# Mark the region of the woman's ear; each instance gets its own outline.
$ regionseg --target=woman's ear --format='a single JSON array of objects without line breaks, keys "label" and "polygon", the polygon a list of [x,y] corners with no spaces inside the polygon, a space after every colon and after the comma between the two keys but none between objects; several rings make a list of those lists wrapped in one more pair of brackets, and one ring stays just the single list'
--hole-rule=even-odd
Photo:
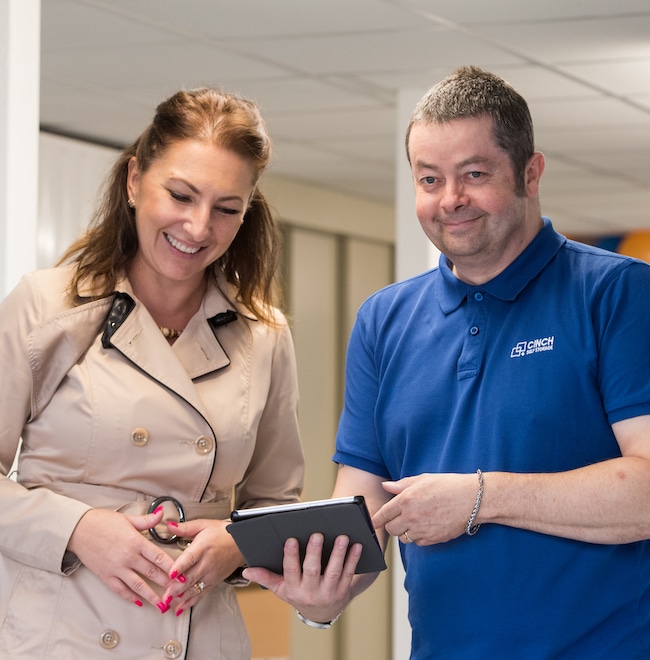
[{"label": "woman's ear", "polygon": [[127,193],[127,197],[130,199],[135,199],[135,195],[137,188],[140,174],[139,171],[136,158],[135,157],[131,157],[128,163],[127,184],[126,183]]}]

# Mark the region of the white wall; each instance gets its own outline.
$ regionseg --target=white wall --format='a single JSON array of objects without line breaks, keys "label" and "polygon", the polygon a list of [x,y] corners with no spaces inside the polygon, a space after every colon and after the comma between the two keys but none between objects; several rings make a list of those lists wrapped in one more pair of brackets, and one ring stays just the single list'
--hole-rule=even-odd
[{"label": "white wall", "polygon": [[24,270],[32,270],[36,265],[35,243],[37,214],[36,207],[36,173],[38,165],[39,90],[40,64],[40,0],[0,0],[0,299],[15,286]]},{"label": "white wall", "polygon": [[62,253],[80,233],[90,219],[95,208],[99,191],[117,153],[112,149],[41,132],[40,137],[37,254],[37,264],[40,269],[54,265]]}]

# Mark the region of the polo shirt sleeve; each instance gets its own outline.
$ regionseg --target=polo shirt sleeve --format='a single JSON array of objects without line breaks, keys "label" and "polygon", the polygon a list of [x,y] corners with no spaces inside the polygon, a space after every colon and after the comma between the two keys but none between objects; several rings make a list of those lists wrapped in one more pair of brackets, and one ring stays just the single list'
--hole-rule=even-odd
[{"label": "polo shirt sleeve", "polygon": [[650,267],[644,262],[630,261],[617,275],[604,284],[600,300],[595,299],[594,324],[598,340],[599,366],[598,375],[604,408],[610,424],[632,417],[650,414]]},{"label": "polo shirt sleeve", "polygon": [[346,381],[344,407],[340,418],[336,442],[336,450],[333,459],[337,463],[351,466],[387,479],[391,478],[381,453],[376,425],[376,409],[379,386],[379,370],[376,361],[376,333],[371,330],[372,325],[368,321],[369,304],[362,306],[352,331],[348,347],[346,366]]}]

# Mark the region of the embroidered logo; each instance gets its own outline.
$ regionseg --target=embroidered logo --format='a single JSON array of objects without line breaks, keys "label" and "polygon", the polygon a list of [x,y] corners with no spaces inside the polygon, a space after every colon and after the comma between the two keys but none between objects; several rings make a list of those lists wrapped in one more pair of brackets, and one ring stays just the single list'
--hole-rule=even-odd
[{"label": "embroidered logo", "polygon": [[555,336],[549,336],[549,337],[519,342],[512,348],[510,356],[512,358],[516,358],[541,352],[549,351],[553,351]]}]

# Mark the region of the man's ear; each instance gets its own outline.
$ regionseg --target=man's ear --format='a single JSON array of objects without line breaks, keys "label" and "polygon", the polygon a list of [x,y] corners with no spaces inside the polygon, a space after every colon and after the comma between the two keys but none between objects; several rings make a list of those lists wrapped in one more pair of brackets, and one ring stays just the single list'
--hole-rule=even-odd
[{"label": "man's ear", "polygon": [[544,155],[540,152],[534,152],[529,160],[525,170],[525,185],[526,195],[529,197],[536,197],[539,192],[539,186],[540,180],[545,168],[545,160]]}]

